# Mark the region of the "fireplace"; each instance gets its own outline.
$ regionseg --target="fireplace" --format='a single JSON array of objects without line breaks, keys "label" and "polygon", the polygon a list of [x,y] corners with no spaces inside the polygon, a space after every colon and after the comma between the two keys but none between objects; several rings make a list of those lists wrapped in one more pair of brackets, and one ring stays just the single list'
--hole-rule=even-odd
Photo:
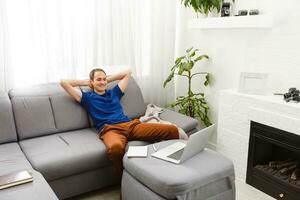
[{"label": "fireplace", "polygon": [[300,135],[298,135],[251,121],[250,134],[248,157],[247,172],[246,183],[247,183],[277,199],[294,200],[300,200]]}]

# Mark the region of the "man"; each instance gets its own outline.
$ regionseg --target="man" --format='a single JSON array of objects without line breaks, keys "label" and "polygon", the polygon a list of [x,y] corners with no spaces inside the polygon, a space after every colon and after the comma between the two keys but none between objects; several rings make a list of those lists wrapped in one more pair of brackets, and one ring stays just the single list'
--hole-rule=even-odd
[{"label": "man", "polygon": [[[107,77],[105,71],[97,67],[90,72],[90,80],[61,80],[60,84],[66,91],[66,92],[85,108],[92,118],[100,137],[106,146],[109,157],[117,171],[121,174],[123,169],[122,160],[127,142],[131,140],[140,140],[153,142],[158,141],[172,139],[178,139],[179,135],[177,127],[173,125],[160,124],[142,123],[137,119],[130,120],[124,113],[120,101],[121,97],[123,96],[131,75],[131,70],[126,70]],[[93,91],[89,92],[82,92],[76,88],[78,86],[87,86],[91,87]],[[106,88],[107,84],[116,80],[120,80],[116,86],[108,91]]]}]

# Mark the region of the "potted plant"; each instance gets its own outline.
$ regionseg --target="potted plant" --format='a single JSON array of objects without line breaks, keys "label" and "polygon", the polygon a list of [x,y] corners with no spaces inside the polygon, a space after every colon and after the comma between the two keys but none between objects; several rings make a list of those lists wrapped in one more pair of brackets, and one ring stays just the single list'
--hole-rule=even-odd
[{"label": "potted plant", "polygon": [[[223,0],[181,0],[181,3],[186,7],[192,7],[196,13],[198,18],[198,14],[201,13],[206,15],[204,16],[208,16],[208,13],[213,12],[211,11],[215,10],[219,13],[220,12]],[[233,3],[236,0],[232,0]]]},{"label": "potted plant", "polygon": [[175,75],[186,77],[188,81],[188,90],[186,96],[178,96],[175,102],[169,105],[169,106],[173,108],[177,107],[179,112],[186,115],[193,117],[200,118],[201,121],[207,126],[211,125],[211,121],[208,116],[209,107],[205,99],[204,93],[198,92],[200,93],[194,93],[191,88],[192,84],[192,78],[197,75],[205,75],[204,86],[208,86],[211,80],[211,76],[209,72],[204,72],[192,73],[191,71],[196,63],[204,59],[209,59],[208,55],[197,55],[198,49],[194,49],[193,47],[186,50],[186,55],[180,57],[175,60],[175,65],[171,69],[171,71],[168,77],[164,82],[163,86],[166,87],[167,83],[171,81]]}]

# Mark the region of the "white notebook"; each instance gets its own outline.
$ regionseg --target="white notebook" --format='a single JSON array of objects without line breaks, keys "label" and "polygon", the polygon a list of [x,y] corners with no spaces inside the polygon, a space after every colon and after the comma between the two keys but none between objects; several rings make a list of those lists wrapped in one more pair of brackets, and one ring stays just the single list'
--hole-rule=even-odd
[{"label": "white notebook", "polygon": [[127,153],[127,157],[147,157],[148,150],[148,146],[129,146],[128,152]]}]

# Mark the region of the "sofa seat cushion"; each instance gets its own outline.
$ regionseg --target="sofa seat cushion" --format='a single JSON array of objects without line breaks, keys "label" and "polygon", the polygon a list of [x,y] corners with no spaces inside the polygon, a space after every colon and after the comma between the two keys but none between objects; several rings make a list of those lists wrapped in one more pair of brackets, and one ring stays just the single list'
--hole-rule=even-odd
[{"label": "sofa seat cushion", "polygon": [[[175,199],[179,196],[184,196],[195,191],[199,191],[199,188],[205,187],[206,192],[205,196],[209,197],[225,191],[231,190],[233,186],[229,183],[233,183],[234,173],[233,163],[222,155],[213,151],[206,149],[193,157],[180,164],[175,164],[151,157],[151,154],[154,152],[151,144],[148,148],[148,158],[128,158],[124,155],[123,162],[124,168],[131,176],[154,192],[168,199]],[[158,150],[179,140],[170,140],[156,143],[156,147]],[[207,187],[210,183],[212,187]]]},{"label": "sofa seat cushion", "polygon": [[28,169],[32,169],[32,167],[26,158],[24,154],[18,144],[19,143],[9,143],[5,144],[1,144],[0,147],[0,176],[6,174],[17,171],[22,170]]},{"label": "sofa seat cushion", "polygon": [[47,181],[55,180],[64,177],[111,165],[106,153],[106,148],[102,141],[98,137],[98,135],[94,129],[80,129],[82,130],[73,131],[40,137],[20,141],[20,145],[33,167],[35,169],[43,174]]},{"label": "sofa seat cushion", "polygon": [[196,128],[198,124],[198,120],[197,120],[193,118],[182,114],[168,109],[163,109],[164,111],[160,114],[160,118],[163,120],[168,121],[172,123],[177,125],[177,126],[181,128],[186,132],[188,132]]}]

